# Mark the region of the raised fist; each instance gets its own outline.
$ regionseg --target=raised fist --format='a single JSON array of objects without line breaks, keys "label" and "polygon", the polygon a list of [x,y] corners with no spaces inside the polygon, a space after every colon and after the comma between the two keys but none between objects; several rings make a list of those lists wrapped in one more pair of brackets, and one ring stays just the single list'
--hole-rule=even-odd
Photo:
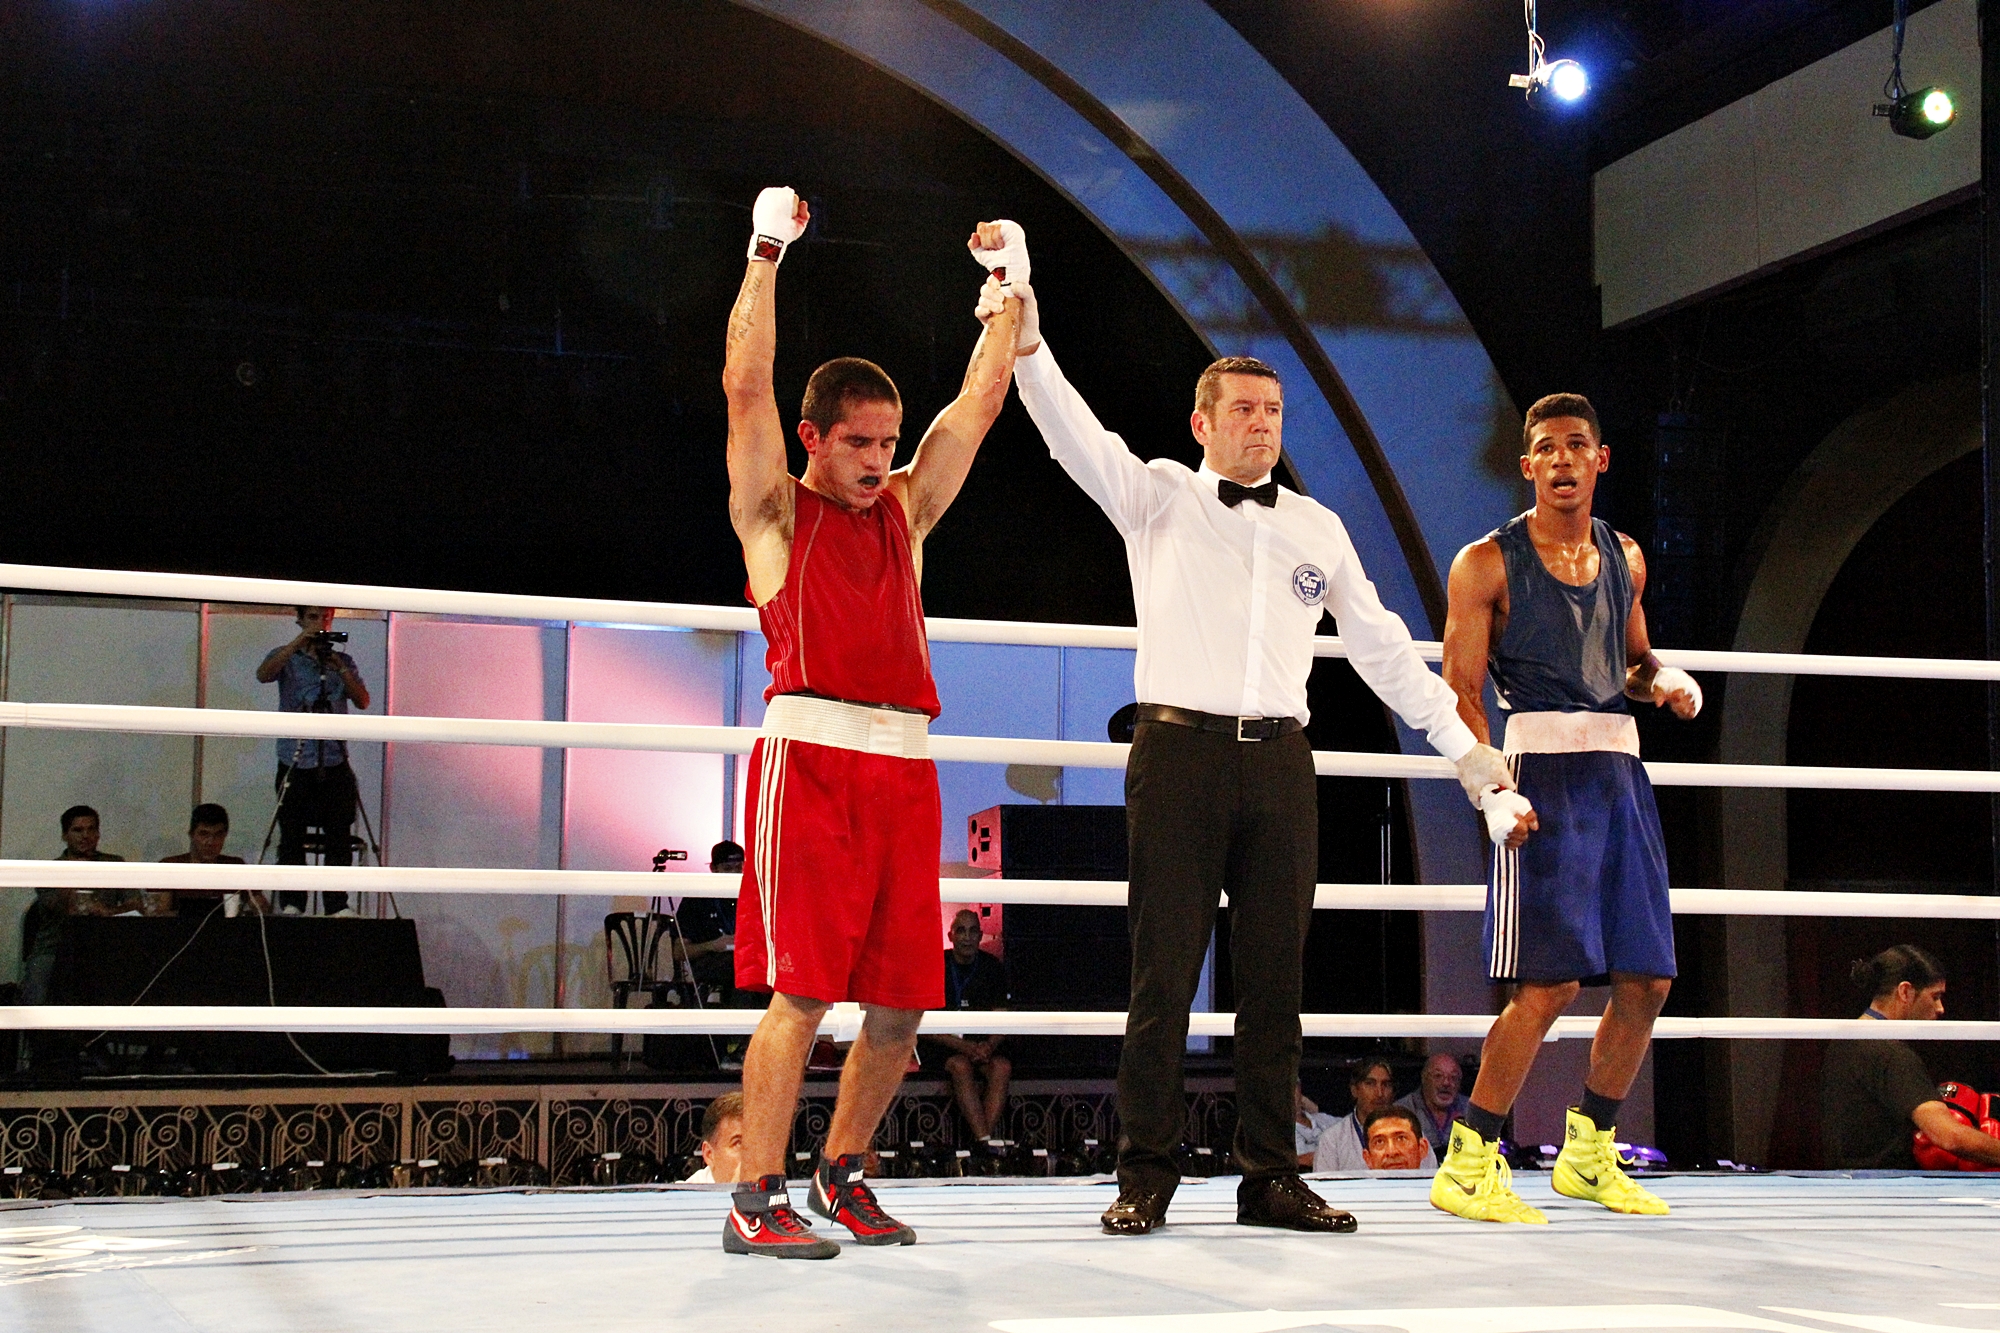
[{"label": "raised fist", "polygon": [[752,210],[753,232],[748,251],[748,259],[780,263],[787,248],[803,234],[810,217],[807,203],[789,187],[767,187],[759,193]]},{"label": "raised fist", "polygon": [[997,277],[1008,294],[1015,294],[1011,289],[1017,286],[1026,286],[1030,277],[1030,264],[1024,230],[1019,224],[1007,220],[979,223],[967,245],[977,260]]}]

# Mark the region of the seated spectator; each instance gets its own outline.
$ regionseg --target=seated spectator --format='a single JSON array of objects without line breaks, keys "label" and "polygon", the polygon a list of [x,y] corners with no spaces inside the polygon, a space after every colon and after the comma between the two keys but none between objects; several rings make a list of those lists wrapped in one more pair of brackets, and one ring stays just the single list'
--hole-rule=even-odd
[{"label": "seated spectator", "polygon": [[[1912,1133],[1919,1129],[1937,1146],[1972,1161],[2000,1167],[2000,1141],[1957,1119],[1946,1106],[1919,1056],[1908,1044],[1895,1040],[1839,1040],[1828,1042],[1823,1069],[1823,1144],[1828,1166],[1838,1169],[1916,1169]],[[1858,991],[1872,998],[1862,1017],[1869,1020],[1934,1020],[1943,1016],[1946,978],[1939,960],[1915,945],[1893,946],[1870,960],[1854,962],[1850,975]]]},{"label": "seated spectator", "polygon": [[1463,1072],[1457,1058],[1449,1053],[1439,1052],[1431,1056],[1424,1065],[1418,1090],[1397,1100],[1396,1104],[1414,1112],[1434,1155],[1441,1155],[1447,1151],[1452,1124],[1466,1117],[1470,1100],[1459,1091],[1463,1081]]},{"label": "seated spectator", "polygon": [[1391,1105],[1371,1114],[1366,1121],[1367,1144],[1363,1151],[1366,1168],[1371,1171],[1406,1170],[1436,1171],[1436,1161],[1428,1141],[1424,1136],[1415,1113],[1400,1105]]},{"label": "seated spectator", "polygon": [[[733,899],[683,897],[673,915],[679,940],[679,957],[688,964],[693,981],[721,988],[726,996],[733,991],[734,972],[733,951],[736,922],[736,904]],[[709,868],[712,873],[741,875],[744,867],[745,850],[734,841],[722,841],[712,847]]]},{"label": "seated spectator", "polygon": [[688,1183],[731,1183],[738,1179],[743,1141],[743,1095],[739,1092],[729,1092],[715,1098],[705,1108],[702,1122],[700,1152],[705,1164],[688,1178]]},{"label": "seated spectator", "polygon": [[[39,888],[24,921],[22,957],[22,1002],[34,1005],[46,1002],[48,986],[62,935],[62,919],[75,915],[110,916],[143,909],[143,895],[137,890],[84,890],[65,888]],[[86,805],[68,807],[59,818],[64,848],[54,859],[60,861],[123,862],[123,857],[99,850],[100,818],[97,811]]]},{"label": "seated spectator", "polygon": [[[189,852],[162,858],[164,864],[245,864],[243,858],[224,852],[231,820],[225,807],[215,803],[204,803],[193,808],[188,831]],[[191,902],[216,902],[225,896],[221,889],[182,889],[167,896],[176,908]],[[267,906],[262,892],[253,892],[250,896],[256,911],[263,912]]]},{"label": "seated spectator", "polygon": [[[926,1041],[947,1051],[945,1065],[958,1107],[970,1125],[975,1141],[993,1137],[1003,1120],[1011,1074],[1011,1060],[997,1053],[1004,1036],[928,1035]],[[978,914],[966,908],[955,915],[951,930],[952,948],[944,953],[947,1010],[998,1010],[1006,1008],[1010,997],[1005,967],[998,958],[980,949],[983,933]]]},{"label": "seated spectator", "polygon": [[1312,1166],[1313,1170],[1323,1172],[1355,1172],[1369,1169],[1365,1156],[1367,1123],[1379,1112],[1391,1106],[1394,1095],[1393,1071],[1385,1060],[1365,1060],[1354,1068],[1350,1076],[1350,1091],[1354,1103],[1352,1111],[1322,1133]]},{"label": "seated spectator", "polygon": [[1312,1170],[1316,1150],[1325,1129],[1338,1123],[1339,1117],[1322,1112],[1314,1101],[1304,1095],[1302,1088],[1295,1086],[1295,1147],[1299,1168],[1303,1171]]}]

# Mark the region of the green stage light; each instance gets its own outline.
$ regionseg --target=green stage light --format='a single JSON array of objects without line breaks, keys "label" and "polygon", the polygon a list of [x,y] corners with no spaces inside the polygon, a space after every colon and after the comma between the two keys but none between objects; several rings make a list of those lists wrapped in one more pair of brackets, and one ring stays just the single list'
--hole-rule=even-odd
[{"label": "green stage light", "polygon": [[1955,103],[1949,93],[1937,87],[1928,87],[1896,97],[1892,102],[1875,105],[1874,114],[1888,118],[1893,133],[1913,139],[1927,139],[1954,124],[1956,113]]}]

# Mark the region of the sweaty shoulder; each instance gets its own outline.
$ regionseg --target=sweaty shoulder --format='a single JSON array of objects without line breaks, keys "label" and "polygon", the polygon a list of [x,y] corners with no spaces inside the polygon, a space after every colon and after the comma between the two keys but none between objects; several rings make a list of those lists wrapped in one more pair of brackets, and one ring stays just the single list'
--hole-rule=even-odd
[{"label": "sweaty shoulder", "polygon": [[1454,559],[1452,569],[1453,574],[1463,573],[1475,577],[1497,577],[1505,581],[1505,556],[1499,541],[1499,536],[1496,531],[1478,539],[1462,548]]},{"label": "sweaty shoulder", "polygon": [[1614,529],[1613,534],[1617,540],[1623,553],[1628,567],[1636,578],[1643,580],[1647,568],[1642,547],[1630,536]]}]

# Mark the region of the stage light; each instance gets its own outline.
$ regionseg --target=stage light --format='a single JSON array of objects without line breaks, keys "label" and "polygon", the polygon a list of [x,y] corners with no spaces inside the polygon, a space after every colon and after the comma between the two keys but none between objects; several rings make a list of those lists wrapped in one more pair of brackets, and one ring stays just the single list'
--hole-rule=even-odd
[{"label": "stage light", "polygon": [[1560,59],[1546,66],[1546,82],[1550,91],[1563,101],[1575,101],[1586,93],[1589,85],[1587,73],[1578,62],[1568,59]]},{"label": "stage light", "polygon": [[1529,73],[1509,76],[1509,86],[1522,89],[1531,105],[1541,100],[1544,93],[1552,95],[1561,102],[1572,103],[1583,97],[1589,89],[1588,74],[1582,65],[1572,59],[1545,60],[1545,45],[1538,31],[1535,0],[1523,0],[1528,34]]},{"label": "stage light", "polygon": [[1926,139],[1949,127],[1955,120],[1955,103],[1949,92],[1934,86],[1907,93],[1904,86],[1901,65],[1907,15],[1907,0],[1895,0],[1893,26],[1892,69],[1883,89],[1886,101],[1873,106],[1873,115],[1889,119],[1891,130],[1897,135],[1918,140]]},{"label": "stage light", "polygon": [[1940,88],[1928,87],[1904,95],[1889,103],[1877,104],[1873,114],[1888,118],[1893,133],[1913,139],[1925,139],[1949,127],[1955,120],[1955,104],[1949,93]]}]

